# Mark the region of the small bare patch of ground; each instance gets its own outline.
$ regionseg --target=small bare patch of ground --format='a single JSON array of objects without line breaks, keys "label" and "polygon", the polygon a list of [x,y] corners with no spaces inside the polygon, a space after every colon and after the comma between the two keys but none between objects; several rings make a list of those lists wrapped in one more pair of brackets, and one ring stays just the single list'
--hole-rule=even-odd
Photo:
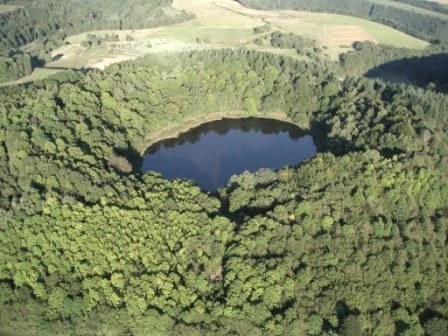
[{"label": "small bare patch of ground", "polygon": [[216,6],[213,0],[173,0],[172,6],[176,9],[185,11],[193,14],[198,18],[203,17],[214,16],[218,14],[221,14],[222,10]]},{"label": "small bare patch of ground", "polygon": [[193,42],[186,42],[173,39],[162,39],[152,38],[154,39],[149,39],[126,43],[121,43],[117,44],[112,48],[110,49],[112,53],[117,54],[137,55],[140,56],[151,53],[172,52],[192,51],[193,50],[210,49],[211,47],[203,43]]},{"label": "small bare patch of ground", "polygon": [[348,25],[346,26],[336,25],[333,26],[328,26],[324,27],[323,34],[321,42],[322,46],[325,46],[329,48],[340,48],[351,47],[354,42],[359,41],[368,41],[377,42],[369,33],[359,27]]},{"label": "small bare patch of ground", "polygon": [[62,55],[62,57],[58,59],[60,60],[77,54],[80,50],[79,46],[68,44],[69,45],[64,45],[52,51],[51,56],[53,58],[59,55]]},{"label": "small bare patch of ground", "polygon": [[121,62],[135,59],[136,57],[137,56],[123,55],[115,55],[112,57],[106,58],[99,60],[93,60],[89,62],[88,67],[96,68],[99,69],[103,70],[108,66],[112,64]]},{"label": "small bare patch of ground", "polygon": [[4,4],[0,5],[0,13],[3,13],[13,11],[19,8],[23,8],[21,6],[11,5],[2,5]]},{"label": "small bare patch of ground", "polygon": [[308,13],[297,11],[284,10],[280,11],[266,11],[248,8],[235,1],[224,0],[220,0],[215,2],[215,6],[230,10],[253,18],[259,19],[263,21],[270,21],[295,20],[304,16]]}]

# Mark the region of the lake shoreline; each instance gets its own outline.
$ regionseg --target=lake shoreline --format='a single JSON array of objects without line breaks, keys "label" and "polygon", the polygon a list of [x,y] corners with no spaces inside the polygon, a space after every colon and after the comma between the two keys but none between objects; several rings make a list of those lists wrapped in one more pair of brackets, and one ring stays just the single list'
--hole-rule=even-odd
[{"label": "lake shoreline", "polygon": [[213,192],[229,183],[230,178],[235,175],[240,175],[246,171],[256,172],[262,169],[276,170],[284,167],[295,166],[315,156],[318,151],[312,135],[292,123],[270,118],[252,117],[254,118],[226,118],[204,123],[174,138],[169,138],[156,143],[146,151],[142,161],[140,171],[144,174],[148,172],[156,172],[161,174],[164,179],[171,180],[180,179],[194,181],[204,191]]},{"label": "lake shoreline", "polygon": [[276,112],[278,113],[263,113],[259,112],[254,114],[249,114],[245,111],[227,111],[223,112],[212,113],[198,117],[185,119],[182,123],[174,126],[164,128],[156,132],[149,135],[144,141],[142,146],[138,150],[142,157],[150,147],[159,142],[165,140],[178,137],[178,136],[202,125],[203,124],[224,119],[258,118],[269,119],[290,123],[295,126],[299,127],[291,118],[284,113]]}]

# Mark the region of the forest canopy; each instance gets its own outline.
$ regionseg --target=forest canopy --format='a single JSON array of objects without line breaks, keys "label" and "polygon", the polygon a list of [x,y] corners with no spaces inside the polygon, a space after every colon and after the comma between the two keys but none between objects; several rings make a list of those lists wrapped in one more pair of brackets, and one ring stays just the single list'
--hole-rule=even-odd
[{"label": "forest canopy", "polygon": [[[448,97],[443,94],[411,86],[387,84],[379,80],[348,77],[342,80],[325,65],[245,50],[220,50],[146,57],[109,67],[106,71],[66,72],[33,84],[0,89],[0,271],[0,331],[44,335],[399,335],[443,336],[448,328],[447,287],[448,177]],[[157,174],[140,174],[139,168],[149,135],[165,127],[182,124],[189,119],[227,111],[240,111],[248,116],[279,112],[303,129],[317,136],[320,154],[300,166],[237,175],[218,194],[205,193],[190,181],[167,181]]]}]

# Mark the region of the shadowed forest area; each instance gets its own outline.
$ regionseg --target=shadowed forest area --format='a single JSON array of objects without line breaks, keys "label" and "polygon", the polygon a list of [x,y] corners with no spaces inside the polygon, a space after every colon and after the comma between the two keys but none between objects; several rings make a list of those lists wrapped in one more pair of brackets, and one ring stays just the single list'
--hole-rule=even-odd
[{"label": "shadowed forest area", "polygon": [[379,78],[394,83],[401,83],[412,84],[447,93],[448,89],[448,54],[444,53],[421,57],[416,57],[392,61],[381,65],[368,71],[365,76],[372,78]]}]

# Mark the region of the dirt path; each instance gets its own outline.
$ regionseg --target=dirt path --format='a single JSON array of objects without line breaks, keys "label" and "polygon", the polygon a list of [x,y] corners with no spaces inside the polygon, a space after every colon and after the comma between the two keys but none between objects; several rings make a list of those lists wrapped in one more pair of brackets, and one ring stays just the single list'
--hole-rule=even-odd
[{"label": "dirt path", "polygon": [[235,1],[229,0],[173,0],[173,7],[177,9],[182,10],[195,14],[197,18],[214,16],[218,14],[221,14],[226,11],[230,11],[236,13],[263,21],[268,20],[280,20],[284,19],[287,20],[300,18],[302,16],[307,14],[303,12],[289,11],[265,11],[248,8]]},{"label": "dirt path", "polygon": [[214,0],[173,0],[172,7],[179,10],[185,10],[186,12],[194,14],[198,18],[213,16],[221,13],[221,9],[217,7]]}]

